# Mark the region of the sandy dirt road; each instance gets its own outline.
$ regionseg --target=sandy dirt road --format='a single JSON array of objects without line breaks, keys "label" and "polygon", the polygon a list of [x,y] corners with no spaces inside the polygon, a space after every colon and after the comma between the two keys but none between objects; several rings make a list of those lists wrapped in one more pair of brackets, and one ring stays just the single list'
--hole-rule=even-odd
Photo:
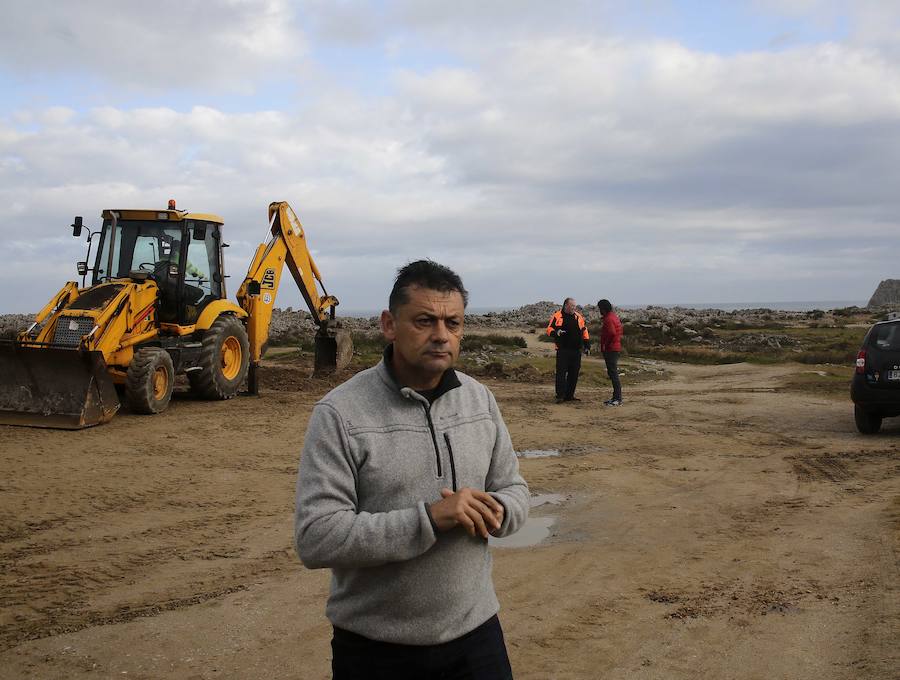
[{"label": "sandy dirt road", "polygon": [[[599,406],[608,391],[580,390],[581,403],[555,405],[551,385],[491,381],[518,450],[558,450],[560,456],[522,459],[522,471],[535,494],[558,494],[554,502],[534,507],[532,517],[551,525],[549,538],[532,548],[495,548],[495,579],[515,676],[521,679],[630,678],[829,679],[900,678],[900,421],[887,421],[883,435],[857,436],[848,399],[784,390],[788,378],[810,367],[737,365],[710,367],[669,365],[671,378],[626,390],[627,404],[615,410]],[[212,404],[181,397],[160,417],[119,416],[106,426],[77,432],[0,428],[0,678],[328,678],[330,629],[323,615],[329,574],[302,569],[291,549],[291,515],[298,454],[311,406],[330,385],[305,379],[302,370],[271,366],[263,372],[263,396]]]}]

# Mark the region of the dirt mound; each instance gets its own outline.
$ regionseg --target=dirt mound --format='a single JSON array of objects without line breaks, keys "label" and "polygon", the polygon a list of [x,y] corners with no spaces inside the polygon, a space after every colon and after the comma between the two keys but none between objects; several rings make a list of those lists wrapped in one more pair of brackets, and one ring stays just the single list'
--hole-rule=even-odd
[{"label": "dirt mound", "polygon": [[530,364],[526,364],[515,366],[511,366],[498,361],[493,361],[466,371],[480,377],[499,379],[503,379],[518,382],[531,383],[546,382],[553,376],[544,375],[536,368]]},{"label": "dirt mound", "polygon": [[313,369],[312,362],[299,359],[294,363],[264,362],[259,369],[259,384],[261,390],[268,390],[276,392],[313,392],[317,394],[325,392],[335,387],[348,379],[363,367],[353,364],[346,369],[330,374],[319,376],[313,376]]}]

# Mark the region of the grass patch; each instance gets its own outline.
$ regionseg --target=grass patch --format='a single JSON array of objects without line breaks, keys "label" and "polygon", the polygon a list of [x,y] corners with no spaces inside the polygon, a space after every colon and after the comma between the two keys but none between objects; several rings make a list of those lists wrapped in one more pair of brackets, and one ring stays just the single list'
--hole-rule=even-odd
[{"label": "grass patch", "polygon": [[[555,380],[555,357],[529,356],[500,357],[486,365],[480,365],[468,362],[461,356],[459,368],[464,372],[477,376],[497,378],[505,378],[521,382],[541,383],[552,387]],[[652,380],[664,379],[669,373],[663,367],[639,360],[630,361],[626,359],[619,362],[620,377],[623,385],[634,385]],[[586,359],[582,361],[578,384],[582,387],[609,387],[611,384],[606,371],[605,362],[601,359]]]},{"label": "grass patch", "polygon": [[[466,353],[487,352],[491,357],[495,355],[502,360],[509,352],[526,347],[526,340],[520,336],[509,336],[497,334],[473,335],[464,336],[461,345],[460,365],[466,365]],[[351,333],[353,343],[353,365],[361,369],[374,365],[381,359],[386,343],[380,332],[355,332]],[[287,347],[285,342],[269,348],[265,358],[278,362],[287,363],[295,361],[299,358],[310,358],[314,356],[315,340],[313,335],[305,336],[295,338]]]},{"label": "grass patch", "polygon": [[386,343],[380,332],[374,333],[355,332],[351,334],[353,344],[354,364],[358,363],[365,367],[375,365],[382,357]]},{"label": "grass patch", "polygon": [[[627,330],[622,345],[632,355],[672,361],[701,364],[726,364],[744,362],[763,364],[794,362],[806,364],[838,364],[851,365],[868,329],[866,326],[822,325],[814,322],[807,325],[797,326],[780,325],[776,333],[761,333],[759,325],[737,329],[721,327],[698,330],[705,342],[695,343],[679,335],[677,328],[665,334],[657,327],[646,328],[632,325],[630,336]],[[782,347],[770,345],[765,340],[770,337]]]},{"label": "grass patch", "polygon": [[857,352],[856,350],[835,350],[831,351],[827,350],[816,350],[814,351],[803,351],[786,356],[783,361],[794,361],[805,364],[835,364],[853,366]]},{"label": "grass patch", "polygon": [[295,347],[286,347],[278,346],[276,347],[270,347],[264,355],[265,360],[277,363],[290,364],[300,361],[307,362],[312,356],[312,352],[305,352]]},{"label": "grass patch", "polygon": [[526,339],[521,336],[511,336],[499,334],[470,334],[464,336],[461,342],[461,351],[489,351],[495,348],[526,348],[527,344]]},{"label": "grass patch", "polygon": [[837,351],[819,350],[813,351],[773,350],[769,352],[738,352],[706,347],[674,346],[640,347],[634,354],[638,356],[661,360],[703,365],[720,365],[746,362],[764,365],[793,362],[810,365],[823,364],[852,365],[856,355],[856,351],[835,350]]},{"label": "grass patch", "polygon": [[[847,386],[843,367],[850,370],[868,326],[811,325],[819,322],[810,322],[800,326],[780,327],[772,336],[780,339],[781,348],[768,346],[757,337],[746,350],[735,348],[744,336],[761,336],[758,325],[753,329],[694,329],[706,339],[716,343],[712,345],[661,333],[661,328],[636,326],[641,331],[625,337],[620,362],[624,385],[632,385],[647,380],[661,379],[668,372],[645,359],[708,365],[716,365],[746,362],[760,364],[794,362],[810,366],[832,365],[822,370],[834,373],[833,385],[816,373],[802,373],[785,389],[840,393]],[[527,382],[552,384],[555,372],[555,357],[523,355],[527,340],[522,336],[493,333],[470,333],[463,338],[458,366],[460,370],[475,376]],[[382,356],[385,343],[379,332],[353,332],[354,354],[351,369],[359,370],[376,364]],[[281,363],[310,363],[314,354],[314,334],[294,338],[293,344],[270,347],[265,359]],[[609,383],[602,357],[596,352],[583,361],[579,383],[589,387],[606,387]],[[552,343],[553,339],[538,331],[539,341]]]},{"label": "grass patch", "polygon": [[705,365],[718,365],[739,363],[748,361],[748,355],[743,353],[730,352],[707,347],[663,346],[643,347],[634,347],[633,355],[660,360]]},{"label": "grass patch", "polygon": [[281,347],[294,347],[292,348],[302,347],[307,344],[311,347],[314,341],[314,331],[308,334],[304,333],[285,333],[281,334],[275,339],[270,338],[265,345],[270,348]]},{"label": "grass patch", "polygon": [[849,394],[852,372],[849,368],[845,370],[837,370],[833,367],[827,366],[821,366],[816,370],[805,370],[791,376],[779,387],[779,391],[801,392],[807,394],[825,395],[835,397],[849,398]]}]

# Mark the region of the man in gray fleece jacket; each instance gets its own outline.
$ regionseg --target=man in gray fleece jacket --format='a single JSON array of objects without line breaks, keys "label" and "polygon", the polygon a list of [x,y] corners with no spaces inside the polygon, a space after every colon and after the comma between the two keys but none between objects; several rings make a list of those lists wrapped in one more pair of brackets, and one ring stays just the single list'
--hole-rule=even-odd
[{"label": "man in gray fleece jacket", "polygon": [[382,361],[329,392],[314,408],[306,434],[298,477],[295,520],[295,548],[307,568],[332,568],[332,582],[326,613],[334,627],[332,666],[335,680],[354,678],[446,678],[500,680],[512,677],[497,613],[500,607],[492,585],[488,535],[504,536],[519,530],[528,516],[529,494],[495,399],[484,385],[452,369],[459,352],[467,294],[457,274],[437,263],[422,259],[400,269],[381,326],[388,344]]}]

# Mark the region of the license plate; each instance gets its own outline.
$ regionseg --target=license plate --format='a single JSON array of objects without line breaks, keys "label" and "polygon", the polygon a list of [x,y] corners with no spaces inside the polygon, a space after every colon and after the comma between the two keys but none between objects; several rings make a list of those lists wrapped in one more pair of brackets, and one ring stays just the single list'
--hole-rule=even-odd
[{"label": "license plate", "polygon": [[900,370],[889,370],[886,377],[888,381],[900,381]]}]

